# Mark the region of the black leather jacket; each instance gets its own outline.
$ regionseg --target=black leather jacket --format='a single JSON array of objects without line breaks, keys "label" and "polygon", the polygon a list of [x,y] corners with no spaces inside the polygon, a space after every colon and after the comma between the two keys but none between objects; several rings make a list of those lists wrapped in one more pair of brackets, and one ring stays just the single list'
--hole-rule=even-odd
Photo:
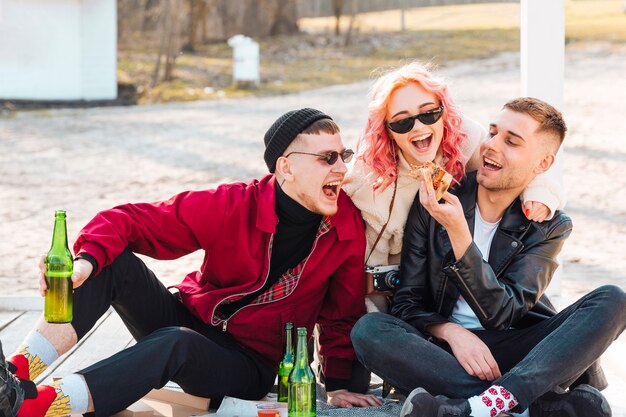
[{"label": "black leather jacket", "polygon": [[[401,284],[394,294],[391,313],[412,325],[422,332],[427,334],[426,325],[447,322],[460,293],[465,298],[485,329],[499,330],[526,327],[555,314],[554,308],[544,293],[557,266],[556,257],[572,228],[572,221],[564,213],[557,211],[552,220],[539,223],[529,221],[523,214],[520,202],[516,200],[505,211],[492,242],[488,264],[484,261],[478,248],[473,242],[460,260],[455,260],[446,230],[431,217],[416,198],[410,211],[405,230],[400,274]],[[470,230],[473,234],[477,189],[476,175],[472,172],[454,192],[461,201]]]}]

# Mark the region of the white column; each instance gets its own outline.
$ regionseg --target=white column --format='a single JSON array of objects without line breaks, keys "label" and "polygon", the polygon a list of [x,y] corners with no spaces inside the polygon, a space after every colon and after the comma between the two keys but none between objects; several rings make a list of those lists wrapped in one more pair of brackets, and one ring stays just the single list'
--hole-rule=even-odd
[{"label": "white column", "polygon": [[536,97],[546,101],[562,110],[563,102],[564,60],[564,43],[565,39],[564,26],[564,0],[521,0],[521,73],[522,95]]},{"label": "white column", "polygon": [[[521,95],[535,97],[550,103],[565,114],[564,103],[564,49],[565,41],[564,18],[564,0],[521,0],[521,9],[520,13],[521,21]],[[562,305],[561,283],[562,277],[562,268],[558,267],[547,293],[558,308]],[[562,163],[565,156],[562,147],[551,170],[556,170],[562,180]]]}]

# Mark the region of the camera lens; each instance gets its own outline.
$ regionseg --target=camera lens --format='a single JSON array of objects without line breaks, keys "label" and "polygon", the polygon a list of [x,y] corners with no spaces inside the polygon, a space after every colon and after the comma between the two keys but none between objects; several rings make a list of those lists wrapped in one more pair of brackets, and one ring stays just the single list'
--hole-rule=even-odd
[{"label": "camera lens", "polygon": [[391,289],[395,289],[399,284],[400,282],[398,271],[389,271],[385,276],[384,281],[387,286]]}]

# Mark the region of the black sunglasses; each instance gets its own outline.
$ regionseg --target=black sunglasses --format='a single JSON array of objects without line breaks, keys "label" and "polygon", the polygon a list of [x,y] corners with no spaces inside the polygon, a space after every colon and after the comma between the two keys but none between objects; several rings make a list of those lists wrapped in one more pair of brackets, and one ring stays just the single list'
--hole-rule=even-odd
[{"label": "black sunglasses", "polygon": [[354,151],[350,149],[347,149],[342,152],[332,151],[325,153],[318,154],[316,153],[298,152],[294,151],[284,156],[289,157],[290,155],[295,154],[311,155],[319,157],[319,159],[325,161],[329,165],[334,165],[340,156],[344,163],[348,163],[352,158],[354,154]]},{"label": "black sunglasses", "polygon": [[399,134],[403,134],[408,132],[412,130],[414,126],[416,118],[420,122],[425,125],[431,125],[437,122],[441,117],[443,113],[443,105],[440,105],[439,107],[433,110],[417,114],[394,122],[390,122],[386,123],[387,127],[392,131]]}]

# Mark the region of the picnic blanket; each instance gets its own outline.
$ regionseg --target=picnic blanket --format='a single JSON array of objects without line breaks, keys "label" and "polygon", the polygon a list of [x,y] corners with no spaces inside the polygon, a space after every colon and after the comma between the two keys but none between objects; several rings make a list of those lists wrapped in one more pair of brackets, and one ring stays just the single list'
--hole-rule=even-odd
[{"label": "picnic blanket", "polygon": [[[317,384],[317,417],[398,417],[402,406],[403,402],[396,399],[385,399],[383,406],[362,408],[358,407],[348,408],[341,408],[329,406],[326,402],[326,393],[322,385]],[[230,397],[225,397],[220,407],[215,414],[206,414],[201,417],[231,417],[235,415],[239,417],[257,417],[257,405],[271,403],[276,401],[276,394],[269,394],[260,402],[242,400]],[[282,417],[286,417],[287,413],[286,404],[282,404],[279,410]],[[369,392],[380,397],[382,393],[382,388],[377,388]]]},{"label": "picnic blanket", "polygon": [[[322,417],[396,417],[400,415],[400,411],[404,402],[397,399],[383,399],[384,402],[382,406],[361,408],[360,407],[346,408],[341,408],[329,406],[326,402],[326,393],[322,385],[317,384],[317,416]],[[382,398],[382,387],[370,389],[369,393]]]}]

